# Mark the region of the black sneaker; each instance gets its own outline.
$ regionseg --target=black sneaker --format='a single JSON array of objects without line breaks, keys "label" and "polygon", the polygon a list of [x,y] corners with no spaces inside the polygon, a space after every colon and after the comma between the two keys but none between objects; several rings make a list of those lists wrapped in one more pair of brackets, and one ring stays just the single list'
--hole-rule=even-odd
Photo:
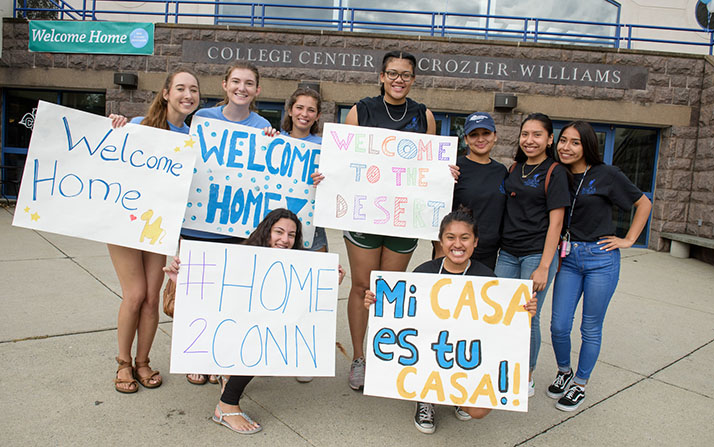
[{"label": "black sneaker", "polygon": [[573,370],[571,369],[567,372],[558,371],[557,375],[553,383],[549,386],[547,390],[547,394],[550,398],[557,399],[561,398],[565,393],[570,383],[574,376]]},{"label": "black sneaker", "polygon": [[435,432],[434,415],[434,409],[433,404],[420,402],[417,402],[416,408],[416,412],[414,418],[414,422],[417,429],[423,433],[427,434],[431,434]]},{"label": "black sneaker", "polygon": [[585,398],[585,389],[581,385],[573,384],[568,390],[563,397],[559,399],[555,406],[559,410],[568,412],[577,410],[577,409],[584,400]]}]

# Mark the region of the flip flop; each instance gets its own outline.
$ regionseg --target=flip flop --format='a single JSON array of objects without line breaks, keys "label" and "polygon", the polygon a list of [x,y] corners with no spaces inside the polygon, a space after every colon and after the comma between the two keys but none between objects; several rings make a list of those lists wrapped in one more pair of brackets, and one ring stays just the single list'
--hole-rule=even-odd
[{"label": "flip flop", "polygon": [[220,417],[216,417],[215,412],[212,419],[215,423],[222,425],[237,433],[246,435],[258,433],[262,430],[262,426],[258,425],[259,426],[250,430],[239,430],[230,425],[227,421],[223,420],[227,416],[240,416],[244,418],[247,422],[251,424],[256,424],[245,412],[224,413],[218,404],[216,407]]}]

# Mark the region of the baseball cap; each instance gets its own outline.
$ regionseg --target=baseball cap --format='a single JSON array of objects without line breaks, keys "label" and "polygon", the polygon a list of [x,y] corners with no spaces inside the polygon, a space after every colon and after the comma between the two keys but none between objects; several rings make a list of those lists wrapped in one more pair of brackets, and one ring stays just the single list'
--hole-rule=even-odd
[{"label": "baseball cap", "polygon": [[490,114],[483,112],[475,112],[467,117],[464,126],[464,135],[467,135],[476,129],[482,128],[495,132],[496,130],[494,121]]}]

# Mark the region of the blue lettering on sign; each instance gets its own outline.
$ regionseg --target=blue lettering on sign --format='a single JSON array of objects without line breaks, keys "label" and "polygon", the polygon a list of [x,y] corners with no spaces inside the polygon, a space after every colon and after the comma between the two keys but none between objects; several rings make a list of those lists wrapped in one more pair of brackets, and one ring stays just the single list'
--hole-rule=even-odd
[{"label": "blue lettering on sign", "polygon": [[[220,133],[220,137],[208,138],[203,124],[198,124],[197,129],[197,135],[204,163],[212,159],[220,166],[239,169],[255,172],[266,172],[283,177],[291,177],[295,176],[307,184],[313,184],[309,175],[317,169],[317,159],[320,153],[320,148],[306,148],[303,152],[297,147],[293,146],[283,138],[275,137],[267,145],[264,151],[259,151],[257,144],[257,134],[244,131],[232,131],[225,129]],[[279,152],[280,161],[275,160],[275,154]],[[248,160],[243,160],[244,156]]]},{"label": "blue lettering on sign", "polygon": [[153,155],[145,157],[145,152],[140,149],[127,149],[128,140],[130,135],[125,132],[120,149],[115,145],[111,144],[104,144],[115,130],[113,129],[108,130],[96,145],[91,145],[86,136],[81,136],[75,143],[73,138],[69,123],[66,117],[62,117],[67,143],[67,151],[72,152],[78,147],[84,147],[91,158],[98,152],[101,160],[107,162],[115,162],[128,163],[129,166],[136,168],[145,168],[149,170],[166,173],[176,177],[180,176],[183,165],[164,155],[159,156]]},{"label": "blue lettering on sign", "polygon": [[[46,191],[49,197],[55,197],[56,192],[58,197],[69,198],[85,198],[89,200],[100,198],[105,202],[112,199],[115,204],[120,203],[123,208],[129,211],[134,211],[138,207],[131,207],[129,202],[138,200],[141,196],[140,191],[132,189],[124,190],[120,182],[109,182],[101,178],[91,178],[83,179],[76,174],[70,173],[58,176],[58,160],[54,161],[51,175],[42,178],[40,172],[40,163],[39,159],[33,159],[33,187],[32,200],[36,201],[38,197],[38,187],[49,187]],[[44,182],[49,182],[46,186]]]},{"label": "blue lettering on sign", "polygon": [[[252,224],[255,228],[263,218],[273,209],[271,203],[285,201],[285,207],[297,215],[307,204],[309,200],[296,197],[284,196],[278,193],[268,192],[260,192],[256,194],[252,188],[248,188],[246,194],[243,188],[238,188],[234,195],[232,186],[213,183],[209,187],[209,195],[206,210],[206,223],[214,223],[217,219],[220,224],[235,224],[240,221],[244,226],[252,218]],[[221,187],[223,187],[223,192],[221,197]]]},{"label": "blue lettering on sign", "polygon": [[383,315],[384,300],[390,303],[395,303],[394,312],[394,318],[400,319],[404,317],[404,307],[406,291],[406,281],[401,280],[396,283],[393,288],[390,288],[386,281],[379,277],[376,282],[376,290],[375,294],[376,298],[375,309],[375,317],[382,317]]}]

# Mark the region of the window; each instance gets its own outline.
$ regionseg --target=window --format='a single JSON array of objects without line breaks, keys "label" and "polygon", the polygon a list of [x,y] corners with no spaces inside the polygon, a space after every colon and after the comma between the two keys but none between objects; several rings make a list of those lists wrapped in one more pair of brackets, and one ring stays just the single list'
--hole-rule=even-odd
[{"label": "window", "polygon": [[[20,179],[23,170],[33,128],[37,106],[39,100],[54,103],[103,116],[105,112],[105,94],[101,92],[56,91],[21,89],[4,89],[3,94],[2,123],[2,166],[17,167],[13,169],[5,169],[2,174],[8,176],[6,180],[14,181]],[[6,191],[8,197],[15,198],[16,191]]]}]

